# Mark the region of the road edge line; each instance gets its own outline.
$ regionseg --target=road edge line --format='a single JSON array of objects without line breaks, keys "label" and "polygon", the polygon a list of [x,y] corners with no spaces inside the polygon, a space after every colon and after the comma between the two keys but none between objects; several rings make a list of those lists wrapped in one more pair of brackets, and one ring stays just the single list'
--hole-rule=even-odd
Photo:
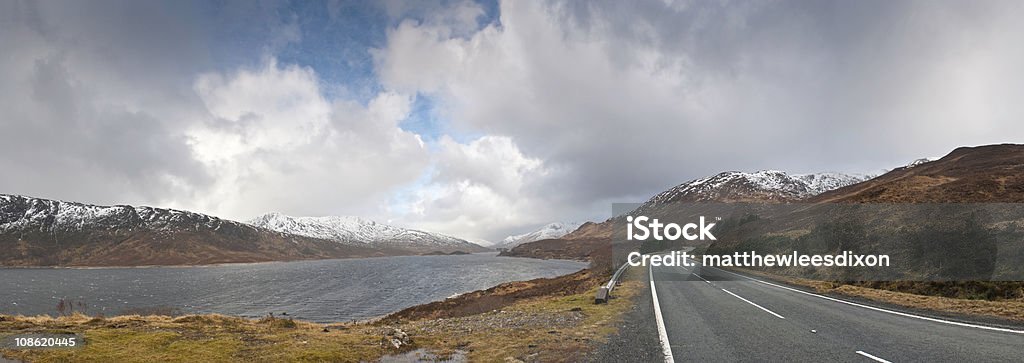
[{"label": "road edge line", "polygon": [[649,265],[649,277],[652,297],[655,313],[656,322],[659,336],[659,339],[664,357],[664,361],[667,363],[674,363],[674,360],[666,329],[664,323],[660,305],[657,294],[653,274],[653,267]]}]

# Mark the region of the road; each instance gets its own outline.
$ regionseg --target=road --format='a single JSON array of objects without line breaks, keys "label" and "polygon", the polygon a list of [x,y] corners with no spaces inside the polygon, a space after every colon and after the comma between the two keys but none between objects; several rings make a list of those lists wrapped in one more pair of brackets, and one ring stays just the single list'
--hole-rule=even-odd
[{"label": "road", "polygon": [[863,362],[1024,362],[1024,329],[980,325],[918,315],[889,308],[882,308],[816,294],[769,281],[761,280],[714,268],[699,267],[650,267],[647,274],[649,291],[639,302],[650,307],[639,307],[626,319],[635,319],[623,326],[625,331],[613,337],[608,346],[599,350],[595,360],[616,361],[726,361],[749,362],[778,361],[799,362],[812,361]]}]

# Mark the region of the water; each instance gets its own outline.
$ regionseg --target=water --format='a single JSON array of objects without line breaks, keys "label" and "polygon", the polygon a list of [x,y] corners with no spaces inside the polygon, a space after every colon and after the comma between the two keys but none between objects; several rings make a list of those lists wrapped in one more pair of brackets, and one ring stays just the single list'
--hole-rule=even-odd
[{"label": "water", "polygon": [[504,282],[565,275],[586,267],[582,262],[500,257],[493,253],[456,256],[415,256],[180,267],[62,269],[58,268],[0,268],[0,313],[16,315],[56,314],[56,306],[61,297],[84,302],[90,315],[116,315],[130,309],[175,308],[184,313],[217,313],[247,317],[259,317],[272,313],[317,322],[360,320],[380,316],[412,306],[446,298],[453,295],[487,288]]}]

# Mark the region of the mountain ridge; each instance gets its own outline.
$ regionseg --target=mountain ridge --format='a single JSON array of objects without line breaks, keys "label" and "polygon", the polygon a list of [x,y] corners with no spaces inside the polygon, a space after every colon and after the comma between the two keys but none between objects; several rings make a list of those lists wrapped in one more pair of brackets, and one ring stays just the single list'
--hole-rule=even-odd
[{"label": "mountain ridge", "polygon": [[536,230],[520,234],[512,235],[505,238],[493,247],[497,249],[503,248],[506,249],[513,248],[521,244],[541,240],[559,238],[577,229],[583,223],[571,222],[553,222],[543,226]]},{"label": "mountain ridge", "polygon": [[276,231],[210,215],[177,209],[123,205],[106,206],[0,193],[0,266],[134,266],[157,265],[192,265],[389,256],[422,254],[426,252],[455,252],[455,250],[431,246],[419,249],[397,244],[374,245],[357,239],[346,240],[344,244],[333,240]]},{"label": "mountain ridge", "polygon": [[[833,185],[838,187],[817,194],[788,200],[769,193],[765,199],[750,198],[757,193],[730,194],[721,190],[713,190],[708,194],[703,188],[687,188],[693,185],[727,185],[731,183],[708,183],[712,179],[734,172],[726,172],[680,184],[653,197],[638,209],[648,208],[653,204],[673,202],[718,202],[723,201],[744,202],[857,203],[955,203],[959,202],[978,203],[988,202],[1003,203],[1024,203],[1024,144],[997,144],[957,148],[941,158],[921,158],[872,178],[846,185]],[[586,222],[576,230],[558,239],[522,244],[504,255],[549,258],[592,258],[593,252],[609,246],[614,218],[601,222]],[[708,196],[726,196],[721,199],[708,198]],[[732,183],[739,186],[745,183]]]},{"label": "mountain ridge", "polygon": [[334,241],[345,244],[354,243],[365,243],[374,247],[405,249],[423,253],[446,252],[478,252],[489,251],[489,249],[465,240],[443,234],[399,227],[381,223],[360,217],[346,216],[297,217],[271,212],[247,221],[247,224],[279,232]]},{"label": "mountain ridge", "polygon": [[[755,202],[786,203],[799,201],[826,191],[868,180],[871,176],[860,174],[848,174],[831,172],[803,174],[792,174],[776,170],[762,170],[754,172],[726,171],[711,176],[693,179],[679,184],[655,195],[636,208],[633,213],[640,214],[668,203],[739,202]],[[508,256],[551,258],[592,259],[601,257],[596,255],[609,248],[613,230],[612,225],[616,219],[611,218],[602,222],[586,222],[575,230],[559,238],[523,243],[502,254]]]}]

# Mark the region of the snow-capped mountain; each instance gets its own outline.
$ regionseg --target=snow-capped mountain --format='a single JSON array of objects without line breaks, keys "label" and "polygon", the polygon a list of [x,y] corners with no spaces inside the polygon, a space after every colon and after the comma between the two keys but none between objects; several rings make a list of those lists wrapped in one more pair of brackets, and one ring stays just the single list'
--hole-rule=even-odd
[{"label": "snow-capped mountain", "polygon": [[719,173],[713,176],[688,181],[652,197],[646,204],[659,204],[675,202],[720,202],[769,201],[784,202],[800,200],[831,190],[861,182],[873,178],[869,175],[834,173],[793,174],[775,170],[765,170],[751,173],[732,171]]},{"label": "snow-capped mountain", "polygon": [[[744,172],[730,171],[685,182],[656,195],[635,209],[631,214],[645,214],[666,204],[675,202],[706,203],[750,202],[754,203],[775,202],[783,203],[799,201],[832,190],[859,183],[874,178],[869,175],[835,173],[789,174],[783,171],[765,170],[756,172]],[[599,223],[587,222],[568,234],[560,237],[558,245],[542,242],[523,243],[502,254],[510,256],[545,258],[592,258],[594,252],[607,246],[611,241],[614,223],[624,223],[625,213]]]},{"label": "snow-capped mountain", "polygon": [[148,207],[138,207],[126,205],[103,206],[11,195],[0,195],[0,232],[79,232],[99,229],[131,231],[144,229],[156,231],[170,231],[182,229],[192,230],[230,228],[252,228],[243,224],[203,214],[179,210]]},{"label": "snow-capped mountain", "polygon": [[547,239],[552,239],[561,237],[577,229],[582,224],[575,222],[555,222],[546,225],[537,230],[527,233],[509,236],[502,240],[500,244],[496,245],[495,248],[512,248],[524,243]]},{"label": "snow-capped mountain", "polygon": [[441,234],[397,227],[351,216],[299,217],[288,216],[278,213],[268,213],[247,222],[251,225],[275,231],[316,238],[334,241],[345,244],[366,243],[374,247],[412,250],[422,252],[476,252],[488,250],[480,246],[454,237]]},{"label": "snow-capped mountain", "polygon": [[[749,202],[757,203],[768,202],[796,202],[829,191],[868,180],[874,177],[870,175],[835,173],[790,174],[775,170],[766,170],[755,172],[746,172],[730,171],[685,182],[656,195],[641,205],[631,213],[642,214],[664,204],[680,202],[684,203]],[[599,223],[588,223],[561,238],[573,240],[597,240],[610,237],[612,232],[611,226],[615,218]]]},{"label": "snow-capped mountain", "polygon": [[910,163],[909,163],[902,168],[907,169],[908,169],[927,163],[940,159],[939,157],[927,157],[925,158],[920,158],[915,160]]},{"label": "snow-capped mountain", "polygon": [[0,265],[67,265],[90,266],[178,265],[329,258],[380,256],[393,253],[357,243],[343,245],[331,241],[276,232],[204,214],[171,209],[122,205],[101,206],[13,195],[0,195]]}]

